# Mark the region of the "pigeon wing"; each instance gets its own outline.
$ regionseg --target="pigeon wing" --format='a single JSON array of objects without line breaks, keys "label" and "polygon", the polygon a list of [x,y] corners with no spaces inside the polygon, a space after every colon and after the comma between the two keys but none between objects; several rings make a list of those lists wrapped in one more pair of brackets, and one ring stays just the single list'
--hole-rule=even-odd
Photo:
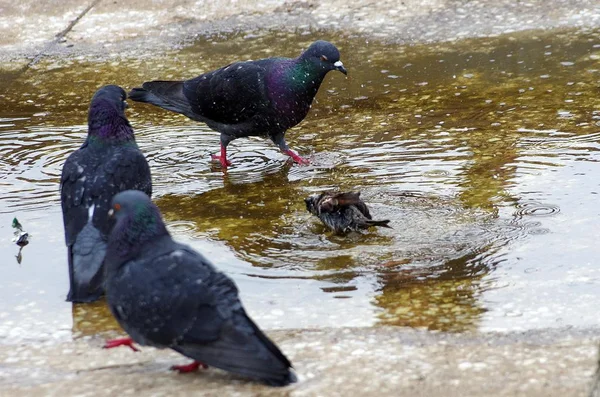
[{"label": "pigeon wing", "polygon": [[222,124],[240,124],[248,122],[258,114],[264,108],[270,106],[265,85],[265,78],[266,68],[252,61],[234,63],[184,82],[184,93],[192,107],[193,111],[214,122]]},{"label": "pigeon wing", "polygon": [[[256,325],[247,315],[238,296],[238,289],[230,278],[219,272],[211,272],[209,278],[205,281],[211,303],[200,308],[198,316],[174,349],[191,358],[222,369],[261,380],[274,385],[283,385],[294,381],[295,377],[290,371],[291,364],[279,349]],[[215,321],[206,321],[215,317],[219,318],[219,333],[217,338],[205,344],[204,340],[207,324],[214,326]]]},{"label": "pigeon wing", "polygon": [[86,143],[84,146],[71,154],[67,159],[63,167],[61,178],[61,203],[63,214],[63,219],[65,230],[65,238],[67,246],[74,243],[77,236],[88,220],[88,213],[87,209],[91,198],[89,195],[89,183],[94,178],[93,163],[93,159],[87,156]]},{"label": "pigeon wing", "polygon": [[371,219],[370,213],[365,203],[360,198],[360,192],[343,192],[339,193],[325,194],[319,201],[319,205],[321,213],[332,213],[347,208],[351,206],[355,206],[367,219]]},{"label": "pigeon wing", "polygon": [[90,193],[97,207],[94,216],[94,224],[102,233],[106,237],[110,231],[113,221],[108,218],[108,214],[112,197],[119,192],[127,190],[138,190],[142,191],[151,197],[152,191],[152,187],[150,169],[147,161],[145,157],[136,146],[130,144],[127,146],[116,147],[113,153],[101,166],[97,176],[90,184]]},{"label": "pigeon wing", "polygon": [[196,320],[201,320],[204,327],[198,331],[197,337],[199,341],[206,343],[217,339],[223,320],[216,311],[212,294],[205,284],[214,270],[210,265],[205,265],[200,258],[190,254],[170,239],[156,242],[150,247],[142,247],[137,258],[123,265],[122,274],[115,276],[107,287],[111,290],[109,297],[109,303],[116,317],[128,333],[138,342],[163,347],[170,347],[179,342],[194,324]]}]

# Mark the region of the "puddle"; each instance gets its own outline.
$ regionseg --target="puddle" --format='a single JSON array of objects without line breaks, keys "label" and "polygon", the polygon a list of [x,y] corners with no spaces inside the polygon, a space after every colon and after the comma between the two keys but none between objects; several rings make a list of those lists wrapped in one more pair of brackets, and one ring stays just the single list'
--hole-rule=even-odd
[{"label": "puddle", "polygon": [[[318,37],[336,42],[352,79],[333,73],[326,77],[307,120],[286,134],[290,146],[313,159],[309,167],[292,166],[268,141],[258,138],[235,140],[229,150],[233,166],[225,175],[210,163],[210,154],[218,150],[218,135],[205,126],[147,105],[132,103],[128,112],[139,144],[151,163],[157,202],[177,239],[202,251],[237,282],[248,310],[265,329],[299,327],[397,325],[449,331],[512,330],[571,325],[598,326],[595,309],[600,302],[598,248],[593,239],[600,231],[597,212],[600,134],[600,102],[596,93],[600,78],[600,30],[529,33],[432,45],[397,46],[328,34],[293,35],[274,32],[204,38],[180,51],[130,60],[111,55],[106,59],[44,59],[22,75],[0,74],[0,263],[1,268],[0,335],[6,344],[28,338],[67,338],[116,328],[103,304],[74,306],[64,302],[68,281],[58,187],[62,162],[85,138],[88,101],[100,85],[114,83],[130,88],[146,80],[187,78],[236,60],[296,54]],[[389,218],[394,229],[381,229],[361,235],[333,236],[304,210],[303,197],[330,187],[360,190],[377,218]],[[12,243],[12,220],[15,215],[32,238],[17,261],[18,247]]]}]

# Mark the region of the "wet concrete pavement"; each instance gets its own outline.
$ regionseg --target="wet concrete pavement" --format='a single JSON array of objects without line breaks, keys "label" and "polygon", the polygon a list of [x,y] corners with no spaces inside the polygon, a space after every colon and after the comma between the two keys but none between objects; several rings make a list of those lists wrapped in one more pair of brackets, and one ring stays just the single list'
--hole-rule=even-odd
[{"label": "wet concrete pavement", "polygon": [[[446,334],[387,327],[275,331],[270,333],[294,363],[300,378],[299,384],[283,389],[271,389],[237,379],[216,370],[190,375],[179,375],[168,372],[169,365],[183,362],[179,355],[147,348],[137,355],[127,349],[103,350],[101,338],[85,338],[71,342],[38,341],[17,345],[0,345],[0,395],[22,396],[55,395],[110,395],[119,394],[186,395],[196,391],[206,395],[358,395],[457,396],[470,395],[584,396],[592,393],[598,358],[598,330],[551,329],[527,333]],[[238,1],[230,8],[220,1],[133,1],[125,2],[78,0],[36,2],[26,1],[0,1],[0,68],[21,71],[41,57],[150,57],[154,51],[183,45],[197,35],[225,31],[264,29],[308,30],[326,28],[377,39],[404,42],[440,41],[499,34],[517,30],[600,26],[600,4],[596,1],[557,0],[553,1],[472,1],[418,0],[350,3],[342,1]]]},{"label": "wet concrete pavement", "polygon": [[0,346],[0,394],[13,396],[82,395],[189,395],[194,392],[202,395],[321,396],[353,396],[357,395],[406,396],[587,396],[592,387],[597,360],[598,343],[595,331],[571,331],[557,330],[516,334],[499,334],[469,335],[434,333],[390,327],[360,328],[278,331],[269,333],[293,362],[299,377],[299,383],[283,388],[271,388],[237,378],[215,369],[184,375],[169,371],[169,366],[188,362],[185,358],[175,353],[146,348],[137,354],[126,348],[107,351],[101,348],[103,340],[95,338],[60,344],[35,343],[19,346]]}]

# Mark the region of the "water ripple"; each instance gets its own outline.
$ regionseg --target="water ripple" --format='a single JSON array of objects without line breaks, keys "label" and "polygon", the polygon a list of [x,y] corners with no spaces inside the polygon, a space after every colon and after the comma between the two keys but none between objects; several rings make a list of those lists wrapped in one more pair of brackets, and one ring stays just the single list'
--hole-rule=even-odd
[{"label": "water ripple", "polygon": [[549,204],[545,204],[534,202],[522,202],[517,205],[517,209],[514,213],[515,217],[532,216],[541,217],[554,215],[560,212],[560,208],[558,206]]}]

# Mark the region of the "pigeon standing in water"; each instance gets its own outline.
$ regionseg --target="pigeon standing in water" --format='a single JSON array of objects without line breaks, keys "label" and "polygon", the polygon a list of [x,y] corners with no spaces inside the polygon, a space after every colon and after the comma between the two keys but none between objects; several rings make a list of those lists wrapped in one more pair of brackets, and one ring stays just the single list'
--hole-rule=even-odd
[{"label": "pigeon standing in water", "polygon": [[152,190],[150,169],[146,160],[136,144],[133,130],[125,116],[126,94],[122,88],[114,85],[108,85],[99,89],[92,98],[88,116],[88,136],[82,146],[68,157],[63,167],[61,179],[61,200],[68,257],[70,289],[66,300],[74,302],[90,302],[98,299],[103,293],[103,264],[108,236],[112,224],[107,215],[112,197],[118,192],[129,189],[139,189],[150,195]]},{"label": "pigeon standing in water", "polygon": [[390,220],[373,220],[367,206],[360,198],[360,192],[326,192],[319,194],[314,194],[305,199],[307,209],[311,214],[315,215],[328,227],[336,233],[341,234],[353,231],[357,231],[374,226],[379,226],[391,228],[388,224]]},{"label": "pigeon standing in water", "polygon": [[120,193],[113,198],[111,211],[116,223],[110,234],[106,258],[106,295],[108,304],[114,316],[130,337],[108,341],[105,348],[126,345],[137,351],[132,342],[162,348],[170,348],[194,360],[191,364],[171,367],[181,372],[190,372],[201,366],[207,365],[259,380],[274,386],[284,386],[296,380],[294,373],[290,369],[291,363],[247,315],[238,296],[238,291],[232,280],[217,270],[206,258],[189,247],[175,242],[167,231],[157,207],[144,193],[132,190]]},{"label": "pigeon standing in water", "polygon": [[336,70],[348,74],[341,61],[338,49],[331,43],[319,40],[313,43],[298,58],[271,58],[254,61],[237,62],[189,80],[181,81],[153,81],[143,83],[142,88],[134,88],[129,94],[130,98],[135,101],[150,103],[168,110],[182,114],[194,120],[206,123],[211,129],[220,132],[221,151],[219,155],[213,155],[212,158],[219,161],[224,168],[231,164],[226,157],[226,146],[234,139],[251,136],[267,136],[297,163],[308,164],[308,161],[289,149],[284,137],[286,130],[301,122],[306,116],[322,81],[329,71]]}]

